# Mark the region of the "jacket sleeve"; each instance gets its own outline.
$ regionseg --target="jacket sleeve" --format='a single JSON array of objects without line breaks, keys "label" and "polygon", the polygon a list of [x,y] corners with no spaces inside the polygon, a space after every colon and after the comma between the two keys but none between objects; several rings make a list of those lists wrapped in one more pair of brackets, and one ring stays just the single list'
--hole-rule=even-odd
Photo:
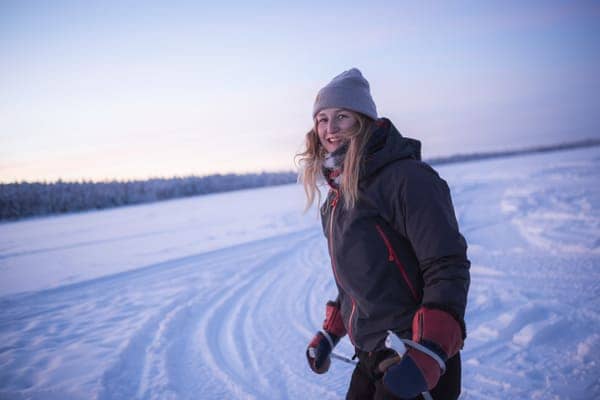
[{"label": "jacket sleeve", "polygon": [[459,230],[448,185],[431,167],[421,162],[412,162],[407,165],[401,184],[395,213],[399,227],[405,234],[410,243],[417,258],[423,281],[423,289],[422,306],[444,310],[454,316],[460,324],[465,337],[464,316],[470,279],[469,269],[471,265],[466,255],[467,245]]}]

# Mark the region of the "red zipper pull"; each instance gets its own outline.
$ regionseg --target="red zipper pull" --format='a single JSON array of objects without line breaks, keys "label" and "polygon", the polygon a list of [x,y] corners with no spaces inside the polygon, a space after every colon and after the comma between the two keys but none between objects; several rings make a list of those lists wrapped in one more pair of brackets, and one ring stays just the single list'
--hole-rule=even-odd
[{"label": "red zipper pull", "polygon": [[335,194],[333,199],[332,200],[332,207],[335,207],[337,204],[339,196],[339,192],[336,190],[334,190],[334,194]]}]

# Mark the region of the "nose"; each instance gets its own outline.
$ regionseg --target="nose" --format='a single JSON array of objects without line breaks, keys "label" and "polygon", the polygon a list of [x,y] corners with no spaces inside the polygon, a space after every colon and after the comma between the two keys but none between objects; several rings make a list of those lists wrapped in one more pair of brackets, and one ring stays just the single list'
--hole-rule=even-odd
[{"label": "nose", "polygon": [[332,118],[328,120],[327,125],[327,132],[331,134],[339,131],[339,128],[337,122],[335,118]]}]

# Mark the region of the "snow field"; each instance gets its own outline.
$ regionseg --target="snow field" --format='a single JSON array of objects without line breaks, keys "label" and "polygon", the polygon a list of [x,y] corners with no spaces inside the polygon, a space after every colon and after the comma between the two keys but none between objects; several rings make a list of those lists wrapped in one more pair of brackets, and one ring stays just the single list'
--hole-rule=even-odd
[{"label": "snow field", "polygon": [[[600,395],[600,386],[597,372],[600,350],[599,332],[600,236],[600,158],[598,148],[564,153],[530,156],[481,163],[492,174],[467,177],[469,164],[455,166],[450,172],[468,182],[468,186],[458,185],[453,197],[462,218],[461,225],[470,245],[472,282],[467,317],[469,336],[463,355],[466,365],[463,372],[465,398],[593,399]],[[578,356],[580,348],[585,354],[590,347],[595,348],[596,356],[584,360]],[[479,192],[478,196],[466,196],[470,187]]]},{"label": "snow field", "polygon": [[[317,376],[308,369],[304,356],[306,344],[321,325],[326,301],[336,295],[325,242],[313,211],[302,216],[303,192],[297,185],[293,185],[199,197],[104,211],[37,219],[0,225],[0,399],[343,399],[353,366],[333,360],[330,372]],[[437,169],[450,184],[459,222],[469,245],[472,280],[467,313],[468,338],[463,351],[463,399],[600,399],[598,371],[600,338],[600,148],[587,149],[442,166]],[[351,357],[353,350],[345,338],[335,351]]]}]

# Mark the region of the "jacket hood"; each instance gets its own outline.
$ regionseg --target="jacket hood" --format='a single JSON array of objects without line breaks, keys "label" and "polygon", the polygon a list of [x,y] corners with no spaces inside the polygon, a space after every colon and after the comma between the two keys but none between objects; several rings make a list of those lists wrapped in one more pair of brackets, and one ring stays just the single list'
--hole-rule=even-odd
[{"label": "jacket hood", "polygon": [[402,136],[389,119],[385,118],[381,118],[376,121],[376,129],[373,131],[372,136],[367,145],[367,154],[361,176],[367,177],[375,173],[386,165],[401,159],[410,159],[421,160],[421,142],[415,139],[407,138]]}]

